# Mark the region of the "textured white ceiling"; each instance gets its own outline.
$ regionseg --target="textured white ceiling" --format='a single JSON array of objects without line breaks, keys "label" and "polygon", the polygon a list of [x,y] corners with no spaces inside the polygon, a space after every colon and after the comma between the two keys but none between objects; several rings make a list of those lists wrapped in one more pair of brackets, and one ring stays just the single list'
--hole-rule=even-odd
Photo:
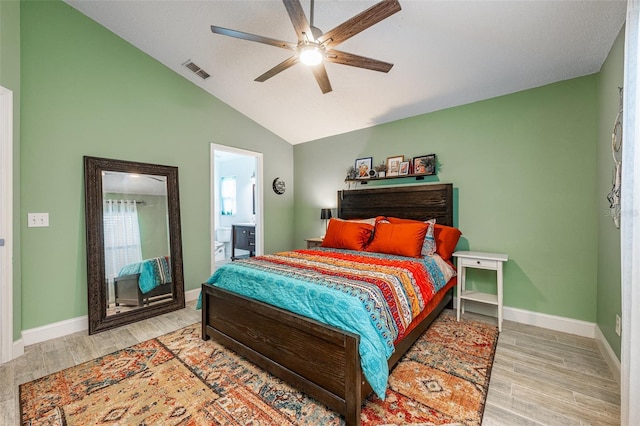
[{"label": "textured white ceiling", "polygon": [[[296,36],[283,3],[277,0],[200,0],[65,0],[72,6],[221,100],[292,144],[300,143],[400,119],[598,72],[624,22],[626,0],[542,0],[462,1],[400,0],[402,10],[341,44],[339,50],[393,63],[395,67],[387,74],[331,63],[325,65],[334,91],[323,95],[309,70],[300,63],[263,83],[255,82],[255,78],[290,56],[289,51],[266,45],[213,34],[209,25],[215,25],[296,43]],[[376,0],[315,0],[315,25],[325,32],[375,4]],[[212,76],[206,80],[200,79],[182,65],[190,59]],[[308,16],[309,0],[300,0]]]}]

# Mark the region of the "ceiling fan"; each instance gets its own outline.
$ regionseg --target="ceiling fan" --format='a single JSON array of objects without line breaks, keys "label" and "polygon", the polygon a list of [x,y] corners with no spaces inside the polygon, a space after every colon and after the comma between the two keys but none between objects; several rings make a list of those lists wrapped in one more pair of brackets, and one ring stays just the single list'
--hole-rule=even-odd
[{"label": "ceiling fan", "polygon": [[324,61],[367,69],[386,73],[392,68],[393,64],[333,49],[339,44],[401,10],[398,0],[383,0],[366,10],[325,33],[313,25],[314,0],[311,0],[310,15],[310,23],[306,18],[300,0],[283,0],[284,5],[291,20],[298,38],[297,44],[211,25],[211,32],[245,40],[257,42],[293,51],[295,54],[258,77],[254,81],[263,82],[283,71],[300,62],[309,66],[323,94],[333,91],[324,65]]}]

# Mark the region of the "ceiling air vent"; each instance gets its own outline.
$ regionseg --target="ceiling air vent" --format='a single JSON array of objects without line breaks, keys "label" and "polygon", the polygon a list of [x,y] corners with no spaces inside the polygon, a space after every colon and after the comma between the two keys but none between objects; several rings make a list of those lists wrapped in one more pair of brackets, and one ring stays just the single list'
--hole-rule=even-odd
[{"label": "ceiling air vent", "polygon": [[190,60],[186,61],[183,65],[190,70],[203,79],[206,79],[210,77],[210,76],[207,72],[203,70],[197,65]]}]

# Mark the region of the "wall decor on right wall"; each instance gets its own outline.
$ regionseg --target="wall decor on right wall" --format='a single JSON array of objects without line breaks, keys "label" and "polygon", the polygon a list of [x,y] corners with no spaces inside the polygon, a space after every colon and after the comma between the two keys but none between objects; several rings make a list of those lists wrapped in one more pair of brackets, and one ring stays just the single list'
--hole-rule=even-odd
[{"label": "wall decor on right wall", "polygon": [[413,158],[413,175],[436,175],[436,154],[429,154],[429,155],[419,156]]}]

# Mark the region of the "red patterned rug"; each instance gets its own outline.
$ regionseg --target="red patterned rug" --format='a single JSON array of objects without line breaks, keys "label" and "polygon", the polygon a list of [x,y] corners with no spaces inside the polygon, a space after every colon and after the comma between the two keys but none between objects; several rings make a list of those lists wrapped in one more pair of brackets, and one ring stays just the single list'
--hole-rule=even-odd
[{"label": "red patterned rug", "polygon": [[[20,386],[20,406],[23,425],[266,425],[338,425],[344,423],[340,416],[218,344],[200,339],[200,324],[195,324],[160,337],[44,377]],[[455,423],[480,426],[498,335],[497,327],[478,322],[466,321],[457,322],[450,311],[445,310],[396,366],[391,374],[385,401],[371,395],[362,409],[362,425],[438,425]]]}]

